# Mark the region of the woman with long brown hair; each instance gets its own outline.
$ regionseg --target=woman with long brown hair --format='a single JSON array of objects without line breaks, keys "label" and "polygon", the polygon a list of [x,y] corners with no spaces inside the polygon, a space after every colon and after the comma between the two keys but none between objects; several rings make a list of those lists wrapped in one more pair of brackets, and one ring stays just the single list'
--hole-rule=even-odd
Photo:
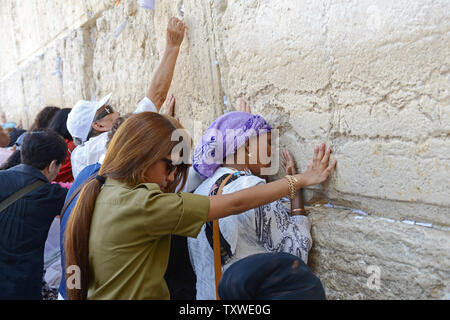
[{"label": "woman with long brown hair", "polygon": [[305,173],[299,174],[230,194],[209,197],[181,192],[172,193],[177,185],[185,183],[188,165],[173,165],[172,152],[178,141],[172,141],[171,137],[177,127],[168,117],[155,113],[145,112],[132,116],[123,123],[111,141],[98,176],[84,187],[68,222],[65,235],[67,293],[69,299],[169,299],[169,293],[163,277],[168,263],[171,234],[196,237],[205,222],[235,214],[272,202],[301,188],[324,182],[334,168],[336,161],[329,165],[330,153],[316,150],[312,164]]}]

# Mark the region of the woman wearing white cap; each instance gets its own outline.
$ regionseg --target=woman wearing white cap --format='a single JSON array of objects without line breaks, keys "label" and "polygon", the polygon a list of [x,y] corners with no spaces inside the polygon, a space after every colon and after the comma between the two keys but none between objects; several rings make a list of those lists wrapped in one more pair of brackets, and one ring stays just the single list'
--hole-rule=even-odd
[{"label": "woman wearing white cap", "polygon": [[[73,151],[71,157],[73,177],[76,177],[84,167],[97,162],[106,151],[107,134],[116,119],[120,116],[120,112],[115,112],[109,104],[112,92],[98,102],[82,100],[78,101],[68,116],[67,127],[75,142],[78,146]],[[184,37],[185,25],[179,19],[172,17],[169,21],[167,28],[166,49],[160,64],[154,75],[146,96],[139,103],[137,108],[134,113],[147,111],[158,112],[166,99],[172,79],[174,70],[180,47]]]}]

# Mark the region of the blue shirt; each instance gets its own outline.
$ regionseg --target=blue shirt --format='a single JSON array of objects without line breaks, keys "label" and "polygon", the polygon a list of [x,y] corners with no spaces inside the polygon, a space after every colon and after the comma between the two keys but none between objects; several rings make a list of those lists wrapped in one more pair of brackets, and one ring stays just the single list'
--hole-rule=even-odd
[{"label": "blue shirt", "polygon": [[[72,201],[64,212],[61,220],[60,229],[60,237],[61,259],[61,267],[62,272],[61,281],[59,289],[59,292],[64,299],[66,299],[66,291],[65,268],[65,255],[63,238],[67,222],[73,209],[74,208],[80,193],[79,193]],[[67,194],[66,201],[70,198],[71,194],[91,176],[95,174],[96,175],[99,170],[101,166],[98,162],[87,166],[79,173]]]},{"label": "blue shirt", "polygon": [[0,171],[0,202],[24,187],[40,179],[46,183],[15,202],[0,213],[0,299],[42,299],[42,284],[44,261],[44,248],[50,226],[56,215],[59,215],[64,203],[67,190],[56,184],[51,184],[38,168],[25,164],[21,164],[6,170]]}]

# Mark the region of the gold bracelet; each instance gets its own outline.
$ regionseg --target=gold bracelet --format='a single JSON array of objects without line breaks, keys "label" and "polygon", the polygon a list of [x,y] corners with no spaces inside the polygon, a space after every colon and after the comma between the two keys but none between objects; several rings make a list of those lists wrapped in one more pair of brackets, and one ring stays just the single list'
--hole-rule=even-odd
[{"label": "gold bracelet", "polygon": [[295,183],[298,183],[298,179],[293,175],[291,175],[292,179],[294,183],[294,187],[295,187]]},{"label": "gold bracelet", "polygon": [[288,180],[289,190],[289,197],[292,201],[295,197],[296,193],[296,191],[293,179],[295,178],[291,177],[293,176],[287,175],[284,177]]}]

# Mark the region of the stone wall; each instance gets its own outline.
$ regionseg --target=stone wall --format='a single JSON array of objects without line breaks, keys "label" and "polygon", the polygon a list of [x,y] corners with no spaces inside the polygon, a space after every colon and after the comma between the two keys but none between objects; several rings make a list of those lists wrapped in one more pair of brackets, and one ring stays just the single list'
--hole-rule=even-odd
[{"label": "stone wall", "polygon": [[[450,299],[450,14],[450,4],[447,0],[400,1],[338,0],[248,0],[244,1],[218,0],[156,0],[155,10],[142,9],[137,0],[124,0],[115,8],[114,1],[6,0],[0,8],[0,88],[1,108],[13,121],[22,118],[25,127],[29,125],[38,111],[46,105],[70,107],[79,99],[96,99],[113,91],[113,105],[124,112],[132,111],[145,92],[164,49],[166,24],[171,15],[183,18],[188,27],[177,64],[171,91],[177,98],[177,115],[196,138],[218,115],[234,109],[239,98],[247,99],[255,112],[265,117],[280,133],[280,145],[290,149],[302,170],[312,155],[314,145],[323,141],[332,145],[339,166],[326,185],[308,190],[305,195],[310,202],[314,244],[308,263],[322,280],[329,299],[413,299]],[[127,23],[120,35],[117,29]]]}]

